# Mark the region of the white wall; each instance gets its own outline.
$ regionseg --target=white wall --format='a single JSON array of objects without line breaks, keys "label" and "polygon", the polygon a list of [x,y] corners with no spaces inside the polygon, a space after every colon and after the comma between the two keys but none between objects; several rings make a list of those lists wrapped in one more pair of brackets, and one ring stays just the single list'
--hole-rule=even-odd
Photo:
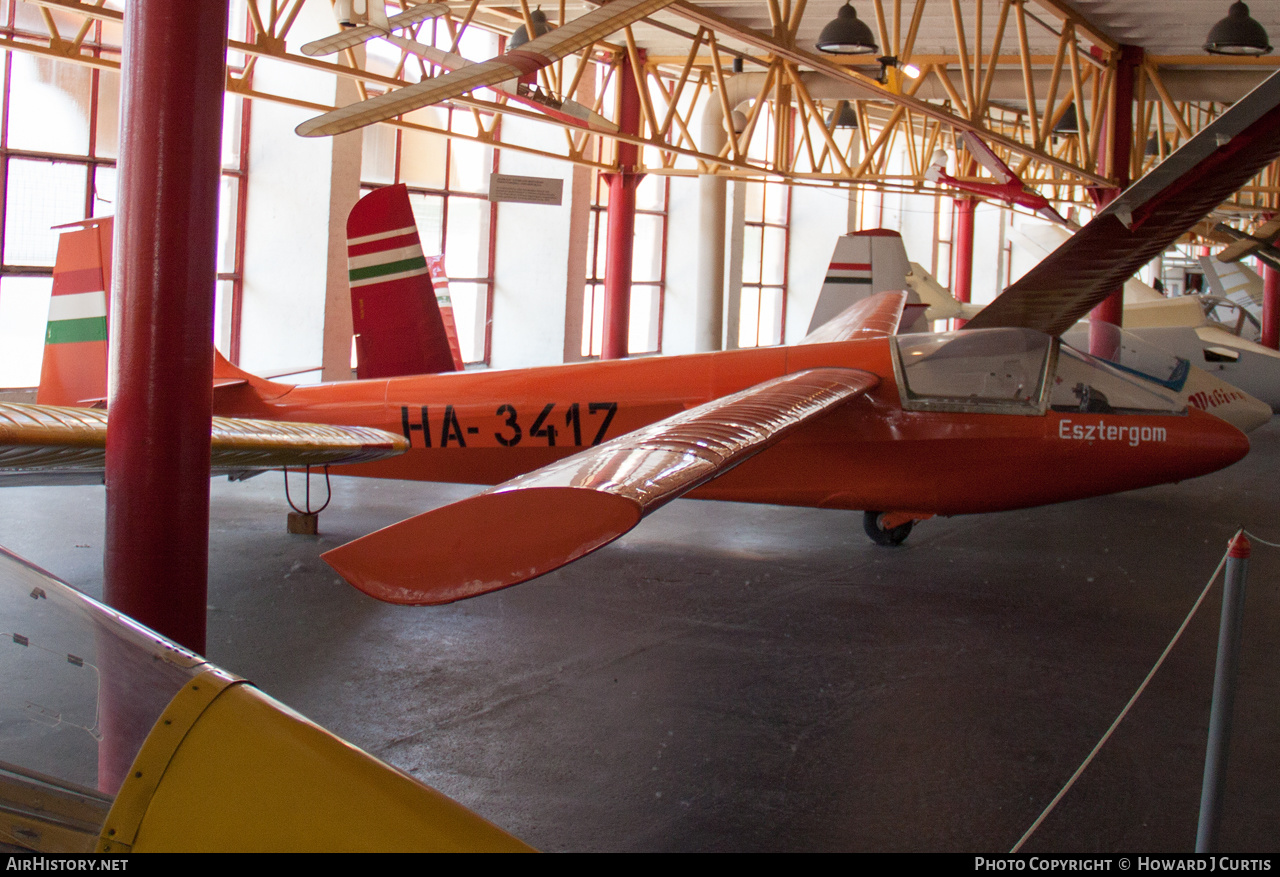
[{"label": "white wall", "polygon": [[[344,229],[345,217],[330,217],[333,142],[328,138],[301,138],[292,129],[315,112],[256,100],[253,106],[249,182],[246,224],[244,296],[241,335],[241,365],[255,373],[270,374],[320,366],[322,359],[330,231],[332,222]],[[334,103],[335,78],[262,58],[255,69],[255,82],[266,92],[312,95],[317,102]],[[333,17],[326,4],[307,3],[290,33],[290,47],[334,31]]]},{"label": "white wall", "polygon": [[[571,207],[574,176],[569,163],[505,149],[501,154],[500,173],[565,180],[561,206],[554,206],[506,202],[498,205],[492,340],[492,368],[512,368],[563,362],[565,346],[565,316]],[[503,137],[516,142],[555,148],[556,138],[562,147],[564,136],[558,127],[508,116],[503,122]],[[585,263],[577,271],[585,277]]]},{"label": "white wall", "polygon": [[788,297],[785,342],[794,343],[805,335],[838,237],[848,233],[850,191],[846,188],[823,188],[799,186],[791,189],[791,205],[790,250],[788,268]]},{"label": "white wall", "polygon": [[998,267],[1002,258],[1001,245],[1003,241],[1000,225],[1007,215],[998,205],[987,202],[979,202],[975,214],[971,302],[978,304],[990,302],[999,292],[997,278],[1000,273]]},{"label": "white wall", "polygon": [[670,182],[668,199],[666,285],[664,302],[662,352],[668,355],[696,352],[697,321],[700,317],[697,306],[697,281],[700,261],[712,257],[699,246],[699,231],[705,219],[700,201],[698,179],[691,177],[673,177]]}]

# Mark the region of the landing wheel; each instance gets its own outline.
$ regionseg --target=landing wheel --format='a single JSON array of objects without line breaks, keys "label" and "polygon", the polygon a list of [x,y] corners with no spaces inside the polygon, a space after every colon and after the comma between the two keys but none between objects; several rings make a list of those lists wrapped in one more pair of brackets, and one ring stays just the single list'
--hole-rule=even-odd
[{"label": "landing wheel", "polygon": [[866,533],[875,544],[885,546],[898,546],[904,542],[913,528],[914,521],[909,521],[896,527],[888,529],[881,526],[880,521],[883,512],[867,511],[864,514],[864,528]]}]

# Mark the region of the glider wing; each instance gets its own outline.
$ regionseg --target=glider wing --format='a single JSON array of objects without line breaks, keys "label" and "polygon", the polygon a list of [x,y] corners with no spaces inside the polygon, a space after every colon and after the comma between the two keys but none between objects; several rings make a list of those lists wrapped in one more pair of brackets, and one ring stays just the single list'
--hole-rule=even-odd
[{"label": "glider wing", "polygon": [[646,515],[772,445],[799,426],[874,388],[880,381],[873,373],[843,368],[819,368],[786,375],[688,410],[509,481],[467,499],[402,521],[325,553],[322,557],[354,586],[385,602],[414,605],[447,603],[520,583],[562,566],[609,543],[633,528]]}]

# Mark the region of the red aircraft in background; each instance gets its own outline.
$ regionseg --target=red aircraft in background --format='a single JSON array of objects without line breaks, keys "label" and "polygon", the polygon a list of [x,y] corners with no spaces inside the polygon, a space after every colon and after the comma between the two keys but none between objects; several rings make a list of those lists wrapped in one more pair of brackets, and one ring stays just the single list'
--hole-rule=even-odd
[{"label": "red aircraft in background", "polygon": [[[1186,408],[1153,386],[1062,345],[1057,336],[1280,153],[1280,78],[1271,78],[1103,210],[1087,226],[972,319],[964,331],[934,335],[898,335],[907,293],[886,291],[848,308],[795,346],[497,371],[476,371],[295,387],[258,378],[218,359],[214,411],[229,418],[351,425],[399,434],[405,453],[339,469],[351,475],[496,484],[494,488],[363,537],[323,555],[345,578],[379,599],[408,604],[444,603],[515,584],[561,566],[615,539],[661,505],[680,496],[864,510],[867,531],[879,542],[900,543],[915,520],[943,515],[1012,509],[1093,496],[1193,477],[1231,464],[1249,450],[1244,434],[1213,416]],[[25,447],[52,444],[40,436]]]},{"label": "red aircraft in background", "polygon": [[943,183],[967,192],[997,199],[1009,204],[1026,207],[1044,218],[1073,229],[1080,227],[1059,214],[1046,198],[1026,185],[982,140],[972,133],[957,134],[956,140],[958,149],[966,149],[996,180],[995,184],[962,180],[948,174],[945,170],[948,158],[945,150],[937,150],[923,176],[930,181]]}]

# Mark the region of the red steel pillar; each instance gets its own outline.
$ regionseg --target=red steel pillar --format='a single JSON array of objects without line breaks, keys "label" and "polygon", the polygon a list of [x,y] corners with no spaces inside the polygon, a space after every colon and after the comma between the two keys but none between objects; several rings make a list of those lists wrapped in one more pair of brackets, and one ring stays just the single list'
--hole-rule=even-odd
[{"label": "red steel pillar", "polygon": [[[623,359],[628,353],[631,282],[636,202],[635,193],[643,174],[637,172],[639,161],[639,147],[630,143],[616,141],[618,172],[605,175],[609,186],[603,320],[602,359]],[[628,56],[624,53],[617,72],[619,93],[619,126],[623,133],[638,134],[640,130],[640,97],[635,73]],[[643,64],[643,51],[639,58]]]},{"label": "red steel pillar", "polygon": [[[977,200],[970,197],[956,198],[957,214],[957,224],[955,234],[955,252],[953,290],[953,296],[958,302],[967,303],[971,302],[975,215]],[[958,318],[955,323],[959,327],[964,325],[966,321]]]},{"label": "red steel pillar", "polygon": [[1262,272],[1264,285],[1263,294],[1263,321],[1261,343],[1272,349],[1280,349],[1280,271],[1268,264],[1262,263]]},{"label": "red steel pillar", "polygon": [[[1117,63],[1114,98],[1107,120],[1109,149],[1106,159],[1107,175],[1116,182],[1116,188],[1094,195],[1100,209],[1116,197],[1131,183],[1134,90],[1137,72],[1143,62],[1143,50],[1137,46],[1122,45]],[[1090,321],[1122,325],[1123,309],[1123,287],[1115,291],[1091,312]],[[1099,355],[1106,355],[1110,346],[1103,341],[1103,336],[1090,332],[1090,351]]]},{"label": "red steel pillar", "polygon": [[105,601],[198,653],[204,651],[207,589],[210,422],[212,403],[212,316],[215,285],[222,113],[228,9],[228,0],[129,0],[125,16],[119,205],[109,338],[112,366],[109,393],[110,426],[106,451],[106,496]]}]

